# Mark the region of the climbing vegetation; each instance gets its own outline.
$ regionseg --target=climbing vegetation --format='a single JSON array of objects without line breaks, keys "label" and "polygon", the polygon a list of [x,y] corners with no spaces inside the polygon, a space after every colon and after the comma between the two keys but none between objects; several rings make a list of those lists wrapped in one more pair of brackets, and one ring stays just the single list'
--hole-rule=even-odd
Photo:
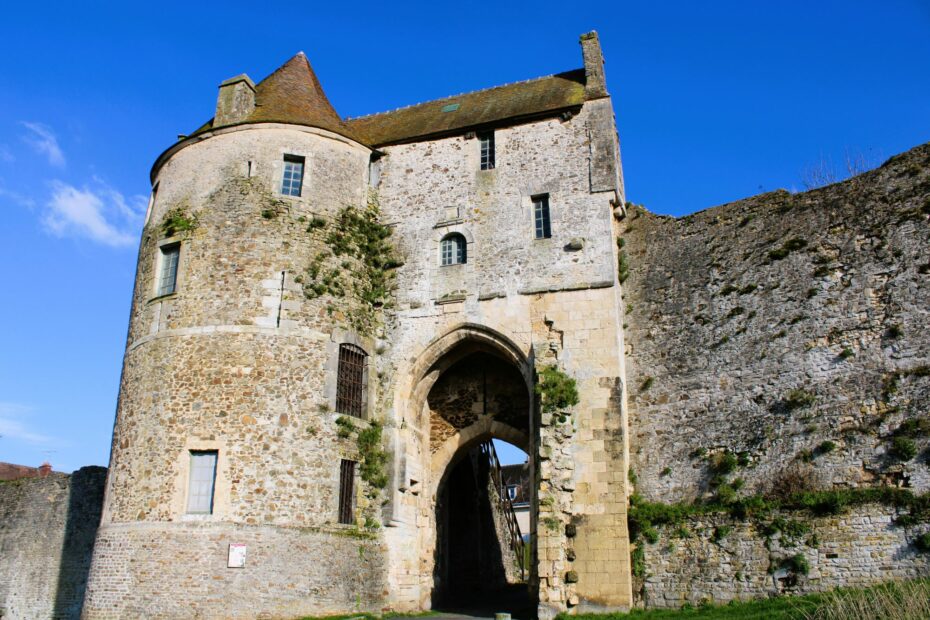
[{"label": "climbing vegetation", "polygon": [[307,232],[319,231],[324,234],[325,247],[312,258],[301,281],[305,296],[310,299],[326,296],[330,298],[326,308],[331,315],[338,308],[332,298],[351,298],[352,303],[338,306],[345,312],[348,323],[361,334],[370,334],[377,321],[376,313],[380,308],[391,307],[395,273],[401,262],[390,240],[391,229],[378,221],[380,214],[376,198],[373,194],[365,208],[350,206],[343,208],[330,223],[316,216],[308,223]]},{"label": "climbing vegetation", "polygon": [[165,237],[170,237],[181,233],[193,231],[197,227],[198,223],[196,216],[189,215],[182,207],[176,207],[168,212],[163,220],[161,227],[163,233]]},{"label": "climbing vegetation", "polygon": [[538,374],[538,381],[535,387],[535,391],[540,398],[542,411],[546,413],[558,413],[559,421],[564,422],[567,418],[567,410],[579,403],[579,396],[575,379],[569,376],[553,365],[542,367]]}]

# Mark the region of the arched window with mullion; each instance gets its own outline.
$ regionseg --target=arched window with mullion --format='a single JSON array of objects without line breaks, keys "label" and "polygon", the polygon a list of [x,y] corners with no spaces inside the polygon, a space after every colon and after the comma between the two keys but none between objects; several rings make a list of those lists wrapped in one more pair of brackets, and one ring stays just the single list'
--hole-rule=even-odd
[{"label": "arched window with mullion", "polygon": [[463,235],[456,233],[452,233],[442,238],[440,243],[441,265],[445,266],[459,264],[463,264],[467,262],[467,256],[466,241]]}]

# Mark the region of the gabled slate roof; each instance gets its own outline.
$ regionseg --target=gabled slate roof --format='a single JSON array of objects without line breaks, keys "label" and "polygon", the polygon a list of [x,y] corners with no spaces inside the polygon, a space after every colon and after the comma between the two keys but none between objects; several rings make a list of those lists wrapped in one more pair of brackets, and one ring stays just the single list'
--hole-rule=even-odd
[{"label": "gabled slate roof", "polygon": [[468,128],[492,125],[501,121],[532,117],[580,106],[585,102],[585,73],[583,69],[573,71],[436,100],[387,112],[350,119],[346,123],[362,142],[374,147],[460,131]]}]

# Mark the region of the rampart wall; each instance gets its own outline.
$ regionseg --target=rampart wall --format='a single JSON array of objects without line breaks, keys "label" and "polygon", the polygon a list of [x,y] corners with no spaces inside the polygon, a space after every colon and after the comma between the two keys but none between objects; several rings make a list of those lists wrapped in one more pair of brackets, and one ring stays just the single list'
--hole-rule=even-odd
[{"label": "rampart wall", "polygon": [[47,477],[25,478],[0,483],[0,619],[76,619],[80,616],[96,532],[100,521],[106,472],[103,467],[85,467],[69,475],[51,472]]},{"label": "rampart wall", "polygon": [[[811,500],[861,504],[863,488],[900,489],[887,503],[849,513],[837,504],[832,519],[815,521],[810,509],[795,511],[795,519],[814,523],[820,539],[847,542],[803,551],[822,576],[802,582],[801,590],[843,583],[842,575],[860,575],[849,583],[927,572],[926,560],[914,559],[913,532],[896,525],[899,514],[920,512],[907,499],[930,490],[928,402],[930,393],[930,144],[893,158],[879,168],[844,182],[804,193],[772,192],[675,220],[632,208],[621,236],[629,274],[625,289],[626,352],[635,501],[687,506],[716,502],[724,513],[755,498],[788,500],[804,493],[845,491],[847,495],[807,496]],[[650,605],[713,597],[723,600],[746,593],[767,594],[773,590],[768,551],[763,553],[757,530],[776,517],[768,516],[734,520],[735,542],[710,546],[707,523],[676,522],[670,533],[680,526],[706,532],[699,542],[670,542],[663,532],[655,546],[640,538],[646,550],[639,591]],[[862,548],[872,549],[871,562],[863,565]],[[729,548],[755,544],[754,552]],[[835,554],[824,564],[817,554]],[[731,578],[738,569],[745,579]]]}]

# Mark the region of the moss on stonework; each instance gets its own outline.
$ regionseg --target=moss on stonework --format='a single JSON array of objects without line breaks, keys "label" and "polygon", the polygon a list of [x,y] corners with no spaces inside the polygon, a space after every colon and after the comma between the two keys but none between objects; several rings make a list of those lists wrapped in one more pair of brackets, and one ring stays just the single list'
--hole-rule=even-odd
[{"label": "moss on stonework", "polygon": [[165,237],[170,237],[181,233],[193,231],[197,227],[198,223],[196,216],[189,215],[182,207],[176,207],[168,212],[162,222],[161,228]]},{"label": "moss on stonework", "polygon": [[[365,208],[350,206],[344,207],[330,223],[315,216],[306,229],[311,233],[318,230],[325,233],[326,249],[321,250],[311,259],[302,282],[305,296],[310,299],[326,296],[347,299],[348,303],[343,307],[348,323],[360,334],[370,334],[377,323],[377,313],[380,309],[392,307],[395,271],[402,263],[389,239],[392,230],[379,222],[379,210],[376,198],[373,194]],[[336,307],[331,301],[327,308],[331,315]]]}]

